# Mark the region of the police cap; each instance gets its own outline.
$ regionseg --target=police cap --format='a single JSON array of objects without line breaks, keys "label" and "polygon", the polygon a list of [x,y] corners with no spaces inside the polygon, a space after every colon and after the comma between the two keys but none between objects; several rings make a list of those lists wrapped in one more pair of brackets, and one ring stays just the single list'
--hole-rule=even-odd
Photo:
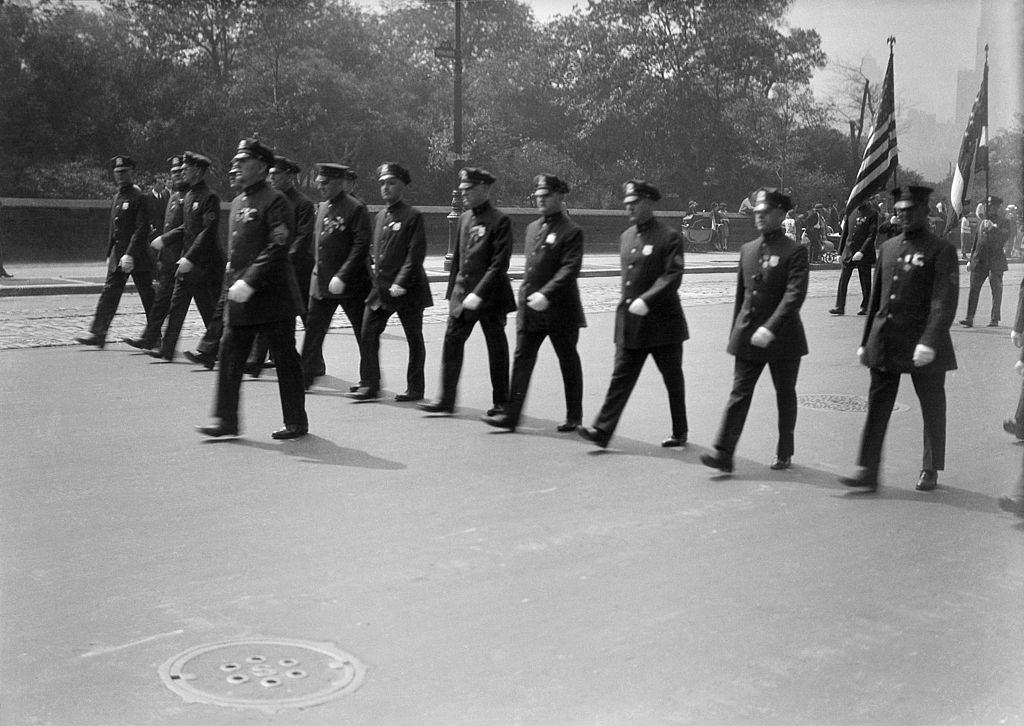
[{"label": "police cap", "polygon": [[113,171],[125,169],[133,169],[136,167],[136,163],[129,155],[118,155],[111,158],[109,162]]},{"label": "police cap", "polygon": [[642,179],[632,179],[623,184],[624,204],[630,203],[642,198],[649,199],[653,201],[657,201],[661,199],[661,193],[655,186]]},{"label": "police cap", "polygon": [[780,209],[784,211],[788,211],[793,209],[792,199],[787,195],[781,192],[776,188],[763,187],[757,191],[755,198],[754,207],[754,212],[765,211],[772,209]]},{"label": "police cap", "polygon": [[387,179],[394,178],[398,179],[407,185],[411,183],[411,177],[409,172],[406,168],[399,164],[394,162],[385,162],[379,166],[377,171],[378,175],[378,181],[383,181]]},{"label": "police cap", "polygon": [[241,140],[238,145],[237,151],[233,161],[240,161],[248,158],[252,158],[272,166],[275,159],[273,152],[256,138],[247,138]]},{"label": "police cap", "polygon": [[554,193],[560,193],[564,194],[570,191],[568,184],[554,175],[550,174],[539,174],[534,179],[534,183],[535,187],[534,196],[545,196]]},{"label": "police cap", "polygon": [[919,205],[926,205],[933,189],[922,186],[907,185],[893,188],[892,193],[895,210],[910,208]]}]

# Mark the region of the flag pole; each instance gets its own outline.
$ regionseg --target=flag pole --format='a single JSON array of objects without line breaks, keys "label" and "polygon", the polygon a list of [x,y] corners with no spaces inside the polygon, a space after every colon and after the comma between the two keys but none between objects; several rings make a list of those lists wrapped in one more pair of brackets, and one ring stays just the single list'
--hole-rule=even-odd
[{"label": "flag pole", "polygon": [[[898,187],[898,170],[899,166],[898,163],[893,167],[892,178],[892,188],[894,189]],[[891,35],[886,39],[890,49],[890,58],[892,58],[894,51],[894,47],[896,40],[895,36]],[[892,110],[895,114],[895,109]]]},{"label": "flag pole", "polygon": [[[985,132],[986,136],[985,140],[986,146],[985,169],[986,182],[985,187],[985,202],[986,216],[988,213],[988,202],[990,195],[989,179],[990,173],[990,158],[988,146],[988,94],[986,88],[985,101],[985,113],[986,127]],[[986,42],[985,49],[985,59],[984,72],[987,78],[988,66],[989,45]]]}]

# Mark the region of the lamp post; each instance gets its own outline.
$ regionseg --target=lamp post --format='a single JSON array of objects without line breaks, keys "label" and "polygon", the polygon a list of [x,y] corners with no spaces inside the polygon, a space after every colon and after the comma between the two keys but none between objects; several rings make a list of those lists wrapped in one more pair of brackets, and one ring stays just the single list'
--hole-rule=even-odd
[{"label": "lamp post", "polygon": [[[462,160],[463,151],[462,146],[462,81],[463,59],[461,23],[462,15],[462,0],[455,0],[455,43],[454,48],[448,40],[434,49],[435,57],[453,61],[454,92],[453,103],[453,146],[452,159],[456,171]],[[450,270],[457,241],[457,221],[462,211],[461,196],[456,188],[452,193],[452,210],[447,216],[449,223],[449,241],[444,263],[444,271]]]}]

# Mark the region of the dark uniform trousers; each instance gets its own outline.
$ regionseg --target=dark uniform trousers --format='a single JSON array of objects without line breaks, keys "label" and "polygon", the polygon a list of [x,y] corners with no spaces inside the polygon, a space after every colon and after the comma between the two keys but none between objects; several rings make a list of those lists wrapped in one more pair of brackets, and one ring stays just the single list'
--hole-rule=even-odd
[{"label": "dark uniform trousers", "polygon": [[208,331],[213,321],[218,307],[218,297],[222,284],[222,277],[213,270],[200,271],[194,270],[175,279],[167,316],[167,324],[160,350],[164,357],[169,358],[173,356],[190,304],[193,298]]},{"label": "dark uniform trousers", "polygon": [[966,316],[967,320],[973,321],[977,308],[982,287],[987,277],[991,289],[992,301],[990,320],[994,322],[999,322],[1001,318],[1001,304],[1003,284],[1003,272],[976,263],[971,266],[970,281]]},{"label": "dark uniform trousers", "polygon": [[381,388],[379,355],[380,347],[380,339],[392,314],[397,313],[405,334],[409,350],[409,356],[407,366],[407,391],[411,394],[422,395],[425,390],[424,370],[426,355],[426,351],[422,328],[423,324],[423,309],[403,307],[395,311],[380,307],[375,310],[367,306],[364,312],[360,348],[360,372],[361,384],[376,391]]},{"label": "dark uniform trousers", "polygon": [[871,267],[867,265],[843,264],[838,286],[836,302],[836,308],[844,311],[848,292],[849,285],[854,269],[857,270],[862,293],[861,310],[867,310],[869,302],[871,286]]},{"label": "dark uniform trousers", "polygon": [[140,271],[134,270],[130,273],[125,273],[122,268],[118,267],[108,273],[97,306],[92,326],[91,333],[101,339],[105,339],[111,323],[116,312],[129,275],[133,280],[148,320],[151,315],[155,294],[153,286],[153,276],[150,270]]},{"label": "dark uniform trousers", "polygon": [[300,359],[295,346],[295,320],[291,319],[256,325],[226,325],[221,345],[215,416],[228,426],[237,426],[240,386],[247,357],[258,334],[265,335],[275,360],[284,423],[302,426],[308,425],[304,404],[305,391]]},{"label": "dark uniform trousers", "polygon": [[[485,338],[488,354],[490,378],[492,387],[492,403],[496,406],[505,406],[509,399],[509,364],[510,358],[508,342],[505,333],[506,313],[486,314],[478,319]],[[442,351],[442,379],[440,403],[449,406],[454,405],[458,383],[463,365],[465,344],[475,325],[476,320],[466,320],[464,315],[457,317],[449,316]]]},{"label": "dark uniform trousers", "polygon": [[[945,370],[932,370],[932,365],[909,373],[922,409],[923,423],[923,448],[922,469],[939,471],[944,469],[945,445],[946,397],[944,385]],[[876,473],[880,467],[883,443],[899,387],[901,374],[897,371],[886,371],[871,367],[868,412],[862,436],[858,465]]]},{"label": "dark uniform trousers", "polygon": [[611,436],[614,432],[625,406],[635,386],[648,355],[652,357],[662,375],[668,394],[673,436],[684,438],[689,434],[685,403],[685,386],[682,368],[682,342],[659,346],[639,348],[628,348],[617,345],[612,376],[603,405],[594,423],[594,427]]},{"label": "dark uniform trousers", "polygon": [[[302,347],[301,358],[307,381],[324,374],[326,366],[323,356],[322,347],[334,314],[339,305],[350,322],[362,360],[362,331],[365,305],[360,298],[344,298],[318,299],[310,296],[304,324],[305,330]],[[360,385],[366,385],[361,379]]]},{"label": "dark uniform trousers", "polygon": [[207,327],[203,337],[196,348],[197,352],[203,356],[215,358],[219,357],[221,340],[224,332],[224,312],[227,302],[227,278],[223,277],[221,283],[220,291],[214,310],[212,319],[207,323]]},{"label": "dark uniform trousers", "polygon": [[522,409],[540,348],[545,338],[549,337],[559,362],[562,376],[566,403],[566,421],[578,422],[582,420],[583,377],[581,361],[576,347],[579,339],[579,328],[573,327],[562,330],[540,331],[518,331],[514,357],[510,391],[508,414],[516,423]]},{"label": "dark uniform trousers", "polygon": [[792,458],[795,449],[794,434],[797,417],[797,403],[796,386],[801,358],[790,358],[766,360],[748,359],[737,357],[735,361],[733,386],[725,410],[722,423],[715,442],[715,448],[730,455],[734,453],[748,414],[756,384],[765,366],[769,367],[776,393],[778,416],[778,441],[776,455],[780,458]]}]

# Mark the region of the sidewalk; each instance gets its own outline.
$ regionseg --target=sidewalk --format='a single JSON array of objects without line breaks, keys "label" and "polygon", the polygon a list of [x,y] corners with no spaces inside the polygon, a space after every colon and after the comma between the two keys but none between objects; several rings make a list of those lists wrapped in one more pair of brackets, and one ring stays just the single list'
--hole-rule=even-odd
[{"label": "sidewalk", "polygon": [[[56,262],[50,263],[6,263],[6,269],[14,278],[0,278],[0,297],[17,296],[81,294],[98,294],[102,288],[105,277],[105,262]],[[731,272],[735,270],[739,256],[738,251],[705,253],[691,253],[686,256],[686,274]],[[620,274],[619,256],[614,254],[593,254],[585,256],[581,277],[614,277]],[[424,263],[429,281],[433,283],[447,281],[448,275],[444,268],[444,256],[429,256]],[[513,279],[522,279],[525,257],[521,254],[514,254],[511,261],[510,274]],[[129,281],[128,290],[134,289],[133,283]],[[824,270],[835,266],[823,265]]]}]

